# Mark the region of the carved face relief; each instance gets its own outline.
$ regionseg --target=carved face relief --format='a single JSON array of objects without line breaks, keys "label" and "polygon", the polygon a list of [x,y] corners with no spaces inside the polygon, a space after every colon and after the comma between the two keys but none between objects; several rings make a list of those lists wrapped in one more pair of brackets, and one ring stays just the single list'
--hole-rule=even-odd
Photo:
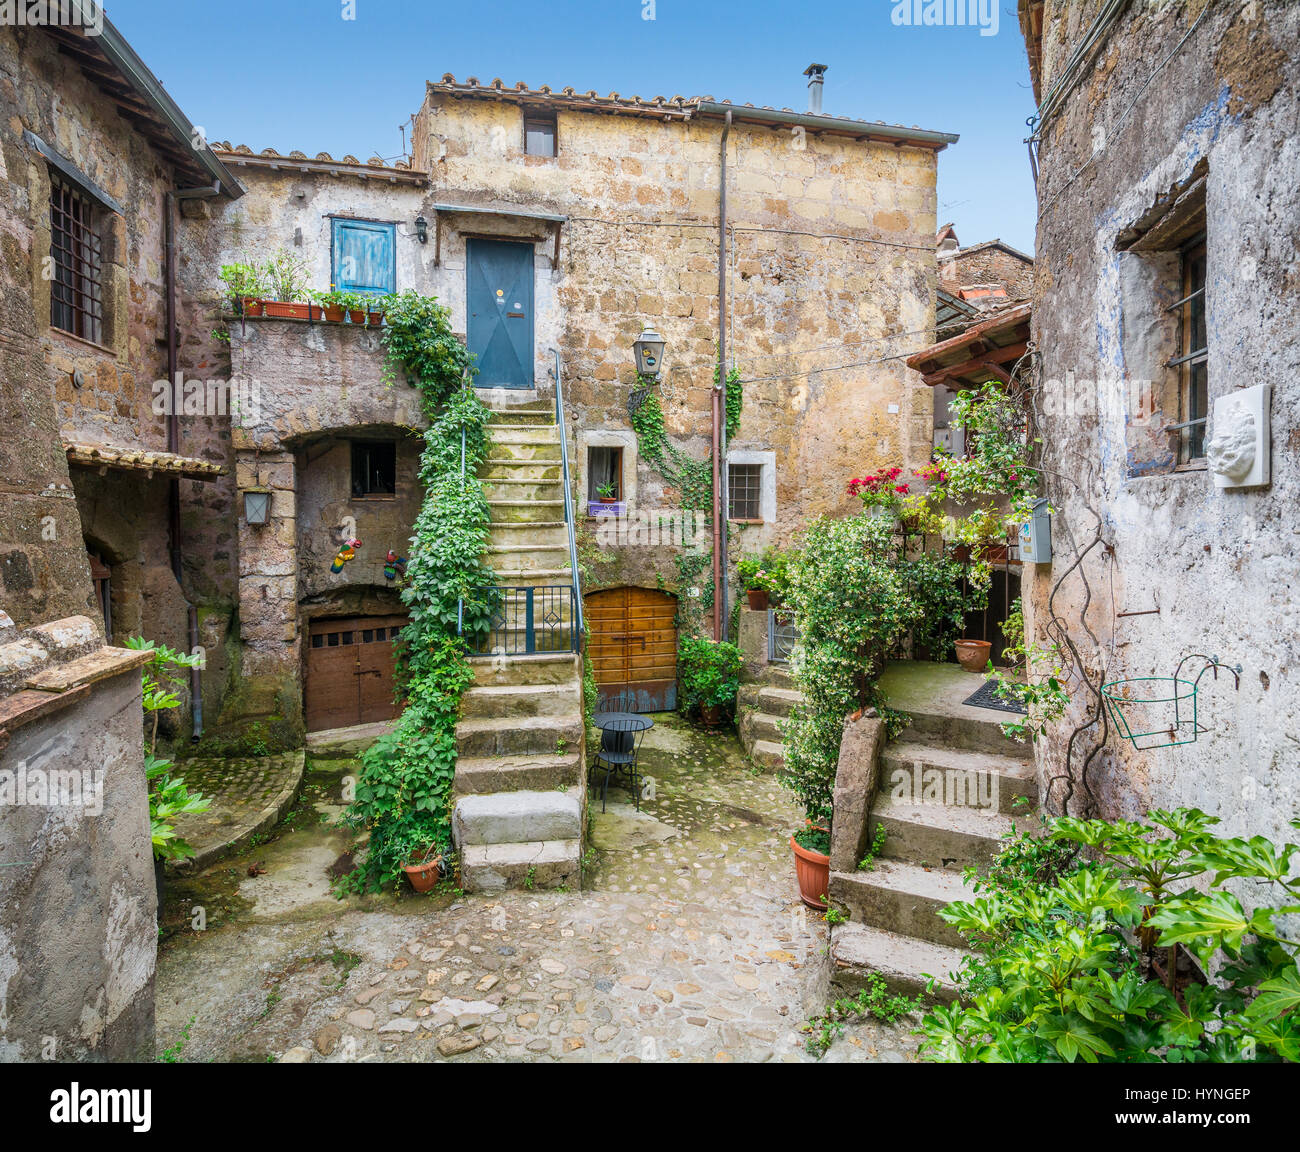
[{"label": "carved face relief", "polygon": [[1241,481],[1249,474],[1255,462],[1256,448],[1256,423],[1254,415],[1243,405],[1221,406],[1216,415],[1214,433],[1207,447],[1207,458],[1211,470],[1234,481]]}]

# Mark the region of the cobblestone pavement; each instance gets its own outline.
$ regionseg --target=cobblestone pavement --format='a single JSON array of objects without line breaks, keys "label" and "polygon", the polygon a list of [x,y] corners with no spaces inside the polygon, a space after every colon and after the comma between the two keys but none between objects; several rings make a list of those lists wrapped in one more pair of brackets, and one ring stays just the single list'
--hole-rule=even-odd
[{"label": "cobblestone pavement", "polygon": [[[721,1061],[808,1060],[800,1027],[826,1000],[826,925],[798,902],[787,839],[798,812],[774,777],[748,766],[733,735],[699,733],[672,716],[660,716],[644,747],[645,771],[655,779],[655,795],[637,813],[623,792],[612,789],[606,814],[594,792],[592,850],[583,892],[515,892],[493,897],[454,894],[334,900],[324,893],[323,874],[349,847],[346,835],[331,826],[341,777],[356,766],[348,761],[314,762],[302,800],[280,839],[256,849],[253,876],[242,859],[215,866],[171,892],[158,983],[159,1048],[175,1044],[190,1024],[179,1058],[259,1060],[601,1060]],[[826,1060],[914,1060],[908,1023],[891,1028],[871,1021],[851,1025]],[[192,930],[196,908],[207,920],[202,931]]]}]

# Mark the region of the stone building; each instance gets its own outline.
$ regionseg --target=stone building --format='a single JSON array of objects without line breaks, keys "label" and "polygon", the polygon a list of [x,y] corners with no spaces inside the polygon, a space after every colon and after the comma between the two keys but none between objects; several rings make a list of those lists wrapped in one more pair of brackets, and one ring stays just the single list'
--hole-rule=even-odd
[{"label": "stone building", "polygon": [[[257,382],[257,412],[234,429],[225,475],[203,490],[205,532],[236,541],[237,568],[207,574],[229,621],[232,672],[224,716],[233,730],[251,718],[278,740],[304,700],[309,727],[335,727],[343,713],[314,693],[334,676],[312,666],[329,658],[331,621],[350,621],[344,635],[389,629],[401,603],[383,568],[389,550],[403,554],[418,504],[410,430],[420,423],[411,391],[382,384],[379,338],[363,326],[263,317],[230,320],[228,348],[205,336],[217,323],[215,273],[222,264],[287,250],[306,262],[313,288],[350,283],[358,253],[370,290],[413,289],[439,297],[478,359],[475,384],[498,414],[498,441],[522,445],[487,478],[495,511],[491,557],[503,585],[562,586],[571,580],[555,460],[518,427],[550,419],[557,365],[563,384],[578,533],[600,556],[584,589],[602,687],[645,692],[644,705],[671,706],[678,619],[690,611],[709,625],[708,514],[642,456],[628,413],[636,378],[630,345],[646,326],[668,342],[657,392],[670,442],[694,462],[709,460],[714,373],[720,332],[719,285],[725,285],[727,360],[744,382],[740,428],[726,448],[731,557],[785,542],[815,514],[849,512],[845,481],[865,468],[928,458],[933,430],[929,390],[911,380],[899,357],[934,327],[935,157],[955,136],[825,115],[677,97],[651,99],[445,78],[427,85],[408,164],[218,146],[218,155],[249,187],[242,200],[205,203],[210,218],[185,231],[183,372]],[[383,457],[382,491],[359,491],[351,481],[359,452]],[[270,524],[248,525],[240,492],[272,489]],[[704,519],[702,544],[657,532],[656,522]],[[599,485],[613,486],[622,529],[600,514]],[[348,534],[364,543],[339,573],[329,563]],[[192,425],[198,456],[218,445],[211,430]],[[353,723],[368,705],[348,688]],[[725,239],[720,243],[721,189],[726,188]],[[739,591],[732,577],[722,628]],[[822,73],[809,70],[818,97]]]},{"label": "stone building", "polygon": [[140,654],[111,646],[136,633],[189,649],[192,632],[176,524],[186,487],[221,472],[221,462],[190,458],[177,449],[174,424],[154,410],[154,381],[166,377],[174,341],[167,322],[175,269],[168,242],[175,235],[177,204],[192,196],[237,196],[240,189],[124,39],[108,21],[92,32],[76,23],[0,27],[0,95],[7,113],[0,126],[0,396],[6,433],[0,445],[0,943],[0,1059],[128,1059],[152,1057],[155,894],[142,746]]},{"label": "stone building", "polygon": [[[1300,492],[1300,355],[1296,341],[1296,149],[1300,133],[1300,7],[1282,2],[1086,6],[1060,0],[1021,0],[1019,8],[1040,115],[1035,132],[1039,210],[1032,324],[1044,459],[1052,505],[1052,560],[1032,566],[1025,582],[1028,624],[1038,640],[1069,638],[1071,705],[1037,751],[1043,792],[1051,809],[1134,816],[1154,807],[1197,806],[1223,818],[1225,833],[1295,839],[1287,824],[1298,812],[1300,689],[1296,590],[1300,566],[1295,510]],[[1101,687],[1116,682],[1119,702],[1116,712],[1102,711]],[[1140,704],[1178,690],[1182,705]],[[1208,656],[1227,666],[1200,676]],[[1191,683],[1197,683],[1194,722],[1189,712]]]}]

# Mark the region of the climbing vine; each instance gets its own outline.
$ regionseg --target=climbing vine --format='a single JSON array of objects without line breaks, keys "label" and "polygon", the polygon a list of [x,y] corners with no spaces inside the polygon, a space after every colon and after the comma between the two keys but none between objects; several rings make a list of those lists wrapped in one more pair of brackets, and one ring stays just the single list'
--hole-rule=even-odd
[{"label": "climbing vine", "polygon": [[348,879],[354,889],[377,889],[396,881],[413,854],[450,850],[450,816],[456,760],[456,726],[462,692],[474,679],[459,629],[471,635],[486,627],[489,606],[483,603],[480,589],[496,584],[492,572],[482,561],[488,528],[488,506],[476,473],[488,450],[488,410],[467,385],[471,356],[450,330],[447,311],[431,298],[407,292],[398,298],[399,335],[384,335],[390,372],[401,357],[430,422],[418,468],[425,495],[415,524],[402,599],[410,611],[397,666],[397,690],[405,706],[394,730],[377,740],[361,757],[362,767],[349,820],[371,832],[366,860]]}]

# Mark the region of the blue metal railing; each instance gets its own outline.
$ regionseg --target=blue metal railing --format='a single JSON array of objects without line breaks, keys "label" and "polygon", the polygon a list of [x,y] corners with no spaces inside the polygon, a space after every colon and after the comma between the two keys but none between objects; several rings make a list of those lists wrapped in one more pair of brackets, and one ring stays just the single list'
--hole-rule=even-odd
[{"label": "blue metal railing", "polygon": [[576,625],[574,651],[578,651],[584,631],[583,616],[583,604],[580,586],[580,576],[576,545],[576,524],[571,485],[567,435],[564,412],[560,355],[557,349],[551,349],[554,359],[556,418],[562,450],[562,474],[565,518],[570,559],[570,567]]},{"label": "blue metal railing", "polygon": [[462,600],[461,633],[468,652],[475,655],[533,655],[577,651],[579,637],[576,593],[572,585],[553,586],[497,586],[477,589]]}]

